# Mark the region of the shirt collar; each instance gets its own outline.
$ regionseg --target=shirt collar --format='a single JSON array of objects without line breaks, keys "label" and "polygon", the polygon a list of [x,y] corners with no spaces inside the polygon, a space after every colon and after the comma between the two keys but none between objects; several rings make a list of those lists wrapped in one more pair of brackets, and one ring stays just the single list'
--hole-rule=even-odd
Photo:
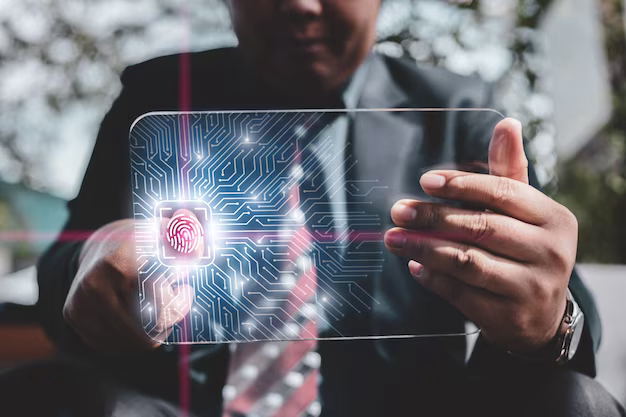
[{"label": "shirt collar", "polygon": [[370,54],[357,69],[346,86],[342,94],[342,99],[346,109],[353,109],[357,108],[359,102],[366,82],[372,54],[371,52]]}]

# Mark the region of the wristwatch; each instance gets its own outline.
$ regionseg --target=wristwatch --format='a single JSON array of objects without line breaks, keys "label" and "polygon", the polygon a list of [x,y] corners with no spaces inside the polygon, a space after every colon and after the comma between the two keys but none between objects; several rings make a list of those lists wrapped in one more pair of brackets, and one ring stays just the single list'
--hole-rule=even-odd
[{"label": "wristwatch", "polygon": [[557,344],[558,349],[556,359],[556,363],[562,365],[571,360],[574,356],[578,348],[582,335],[584,324],[584,314],[574,299],[568,288],[567,293],[566,309],[557,334]]},{"label": "wristwatch", "polygon": [[549,343],[538,351],[527,354],[519,354],[507,350],[507,353],[520,359],[527,361],[538,363],[552,363],[556,362],[557,365],[564,365],[574,357],[580,342],[584,325],[584,314],[574,299],[569,289],[567,291],[566,308],[556,335]]}]

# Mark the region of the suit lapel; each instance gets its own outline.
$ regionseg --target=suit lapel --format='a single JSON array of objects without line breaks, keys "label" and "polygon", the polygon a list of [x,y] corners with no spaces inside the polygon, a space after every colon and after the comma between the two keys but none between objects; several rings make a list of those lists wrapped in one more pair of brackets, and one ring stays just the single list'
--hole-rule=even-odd
[{"label": "suit lapel", "polygon": [[[390,209],[394,202],[401,198],[401,193],[419,194],[419,174],[415,172],[416,177],[412,178],[417,160],[413,157],[419,154],[423,139],[421,114],[413,112],[397,112],[372,111],[352,113],[351,154],[346,157],[357,162],[353,171],[348,173],[348,178],[355,181],[350,187],[360,190],[347,198],[352,212],[365,211],[369,214],[376,214],[381,221],[378,231],[385,231],[392,227]],[[380,241],[372,244],[372,252],[381,252],[384,260],[382,274],[372,275],[371,290],[375,299],[372,305],[373,316],[369,331],[374,335],[409,334],[418,332],[416,319],[419,315],[416,310],[416,293],[422,292],[414,280],[407,276],[406,262],[390,254]],[[386,64],[380,56],[374,55],[370,62],[369,72],[358,107],[364,109],[402,108],[409,105],[409,98],[393,79]],[[370,192],[375,185],[375,192]]]},{"label": "suit lapel", "polygon": [[[407,155],[415,155],[422,142],[421,114],[413,112],[406,113],[379,111],[352,113],[351,144],[351,155],[358,163],[352,177],[358,181],[376,180],[385,187],[376,193],[375,209],[384,214],[383,219],[388,218],[389,202],[402,187],[408,166],[413,163]],[[359,109],[376,109],[401,108],[409,104],[409,99],[405,92],[395,83],[382,57],[375,54],[370,59],[367,79],[358,105]]]},{"label": "suit lapel", "polygon": [[[383,232],[393,227],[389,211],[395,202],[404,197],[417,197],[424,200],[424,194],[419,184],[419,178],[424,168],[432,164],[434,156],[424,138],[426,125],[439,116],[430,115],[428,120],[424,120],[424,114],[419,112],[394,112],[376,111],[353,113],[351,136],[351,154],[346,157],[358,162],[348,177],[359,187],[365,187],[375,179],[377,190],[362,197],[368,190],[364,189],[348,198],[352,211],[362,209],[379,217],[382,222],[378,230]],[[372,251],[382,252],[384,261],[382,272],[372,277],[371,290],[375,300],[372,304],[372,318],[370,332],[374,335],[445,333],[450,330],[450,323],[447,319],[449,307],[431,295],[410,276],[405,260],[390,254],[380,240]],[[358,108],[369,109],[378,109],[412,107],[416,105],[395,81],[387,65],[381,57],[374,55],[371,61],[368,77]],[[394,345],[401,350],[406,348],[407,352],[390,352],[390,345],[380,351],[388,358],[406,358],[416,346],[407,343]],[[442,320],[434,320],[430,313],[440,315]],[[388,344],[380,342],[379,349]]]}]

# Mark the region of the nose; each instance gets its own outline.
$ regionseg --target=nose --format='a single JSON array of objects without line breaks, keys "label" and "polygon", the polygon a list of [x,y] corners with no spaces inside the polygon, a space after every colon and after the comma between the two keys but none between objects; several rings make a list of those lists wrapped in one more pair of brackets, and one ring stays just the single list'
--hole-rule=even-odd
[{"label": "nose", "polygon": [[293,16],[310,17],[316,17],[321,15],[323,10],[323,0],[280,0],[280,11],[284,13],[289,14]]}]

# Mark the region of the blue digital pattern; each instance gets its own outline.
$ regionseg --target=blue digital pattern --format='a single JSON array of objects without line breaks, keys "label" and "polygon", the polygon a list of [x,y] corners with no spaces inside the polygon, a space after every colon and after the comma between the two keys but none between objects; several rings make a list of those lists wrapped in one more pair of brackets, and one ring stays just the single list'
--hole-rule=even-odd
[{"label": "blue digital pattern", "polygon": [[[179,343],[299,339],[299,333],[288,331],[290,322],[298,327],[305,306],[294,307],[289,300],[299,296],[291,278],[299,261],[290,258],[289,253],[299,233],[309,233],[315,244],[312,260],[316,265],[318,278],[314,314],[325,330],[324,337],[355,336],[341,324],[348,318],[368,314],[376,300],[371,294],[371,279],[382,270],[381,222],[377,214],[367,212],[367,200],[355,212],[331,213],[328,207],[327,185],[321,167],[338,157],[348,172],[357,162],[344,160],[346,153],[332,153],[332,131],[325,128],[337,114],[311,112],[250,112],[152,113],[137,119],[130,132],[131,172],[139,277],[139,292],[144,330],[150,335],[161,332],[160,316],[177,314],[177,300],[163,304],[159,293],[170,291],[179,283],[189,283],[194,289],[192,308],[172,329],[168,342]],[[194,212],[205,229],[205,250],[202,258],[191,261],[171,262],[163,253],[161,218],[182,208]],[[344,181],[338,188],[344,193],[366,195],[386,187],[375,180]],[[311,194],[300,193],[300,201],[295,206],[288,200],[295,197],[289,190],[302,184],[302,174],[310,184]],[[336,226],[336,217],[349,219],[346,231]],[[310,150],[314,145],[319,159],[314,162]],[[343,255],[344,247],[350,247],[350,258]],[[316,225],[303,232],[303,225]],[[186,293],[180,293],[178,297],[192,297]]]}]

